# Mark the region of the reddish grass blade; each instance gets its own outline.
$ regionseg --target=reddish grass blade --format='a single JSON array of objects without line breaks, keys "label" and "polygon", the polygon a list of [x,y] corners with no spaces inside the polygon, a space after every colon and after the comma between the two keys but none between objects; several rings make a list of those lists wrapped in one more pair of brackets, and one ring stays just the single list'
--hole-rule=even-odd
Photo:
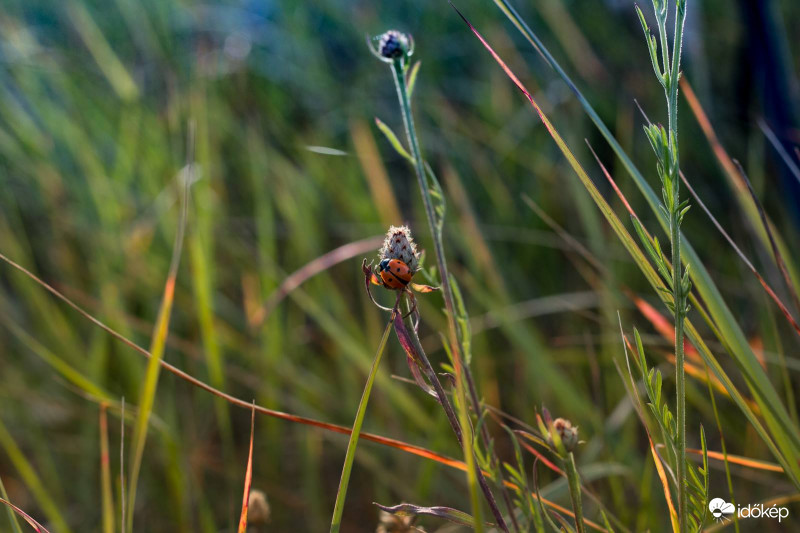
[{"label": "reddish grass blade", "polygon": [[270,295],[260,308],[247,318],[251,327],[256,327],[264,322],[279,303],[290,293],[310,278],[328,269],[337,264],[352,258],[372,251],[378,248],[384,240],[384,236],[380,235],[349,243],[341,246],[311,261],[285,278],[281,284]]},{"label": "reddish grass blade", "polygon": [[683,76],[680,81],[681,91],[701,128],[726,175],[736,191],[741,205],[746,212],[753,226],[757,226],[750,206],[746,205],[745,198],[750,197],[761,221],[765,231],[763,235],[768,241],[783,276],[791,292],[796,307],[800,310],[800,305],[794,285],[789,279],[786,267],[778,250],[786,249],[784,241],[777,242],[774,232],[774,226],[769,218],[765,214],[757,198],[753,193],[744,172],[738,169],[734,159],[730,156],[722,145],[713,128],[709,119],[689,83]]},{"label": "reddish grass blade", "polygon": [[[800,335],[800,327],[786,306],[771,287],[756,269],[752,263],[744,254],[702,201],[681,172],[682,181],[694,198],[697,203],[709,218],[720,233],[727,241],[762,286],[764,290],[776,304],[797,334]],[[800,302],[799,302],[781,254],[777,246],[768,221],[762,207],[750,185],[748,179],[747,186],[754,203],[759,211],[764,229],[766,232],[777,264],[793,298],[796,308],[800,309]],[[743,170],[740,175],[745,176]]]},{"label": "reddish grass blade", "polygon": [[800,301],[787,269],[784,259],[777,244],[775,235],[763,207],[754,190],[747,175],[738,160],[734,159],[734,163],[747,187],[748,192],[753,202],[757,209],[763,227],[768,237],[770,246],[777,265],[792,297],[796,309],[800,311]]},{"label": "reddish grass blade", "polygon": [[248,506],[250,494],[252,478],[252,465],[254,438],[255,406],[255,402],[252,403],[251,418],[251,428],[249,452],[244,485],[242,507],[238,529],[238,533],[246,533],[247,529],[247,524]]},{"label": "reddish grass blade", "polygon": [[49,533],[49,531],[40,524],[26,513],[22,510],[3,498],[0,498],[0,503],[4,504],[10,508],[21,517],[38,533]]}]

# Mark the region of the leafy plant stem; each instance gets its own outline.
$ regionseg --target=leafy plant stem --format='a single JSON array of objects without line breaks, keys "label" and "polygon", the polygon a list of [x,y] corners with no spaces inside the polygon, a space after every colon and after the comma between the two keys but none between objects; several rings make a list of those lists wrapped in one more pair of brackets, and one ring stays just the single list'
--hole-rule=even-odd
[{"label": "leafy plant stem", "polygon": [[349,440],[332,517],[330,533],[339,533],[348,486],[360,433],[369,399],[380,362],[392,327],[394,315],[392,315],[386,326],[376,352],[357,410],[351,434]]},{"label": "leafy plant stem", "polygon": [[[664,172],[671,172],[672,192],[670,218],[674,302],[676,375],[677,460],[677,474],[679,509],[679,526],[682,533],[688,530],[688,505],[686,455],[685,363],[684,342],[684,321],[687,309],[686,302],[686,287],[682,281],[681,242],[680,224],[683,215],[679,195],[680,189],[677,118],[677,105],[683,32],[686,9],[686,0],[678,0],[676,4],[675,23],[671,64],[665,63],[664,69],[671,67],[667,89],[668,120],[669,134],[668,141],[670,164],[665,166]],[[662,42],[662,46],[666,53],[666,42]]]},{"label": "leafy plant stem", "polygon": [[565,462],[568,483],[573,510],[575,517],[576,526],[578,533],[585,533],[585,526],[583,520],[583,515],[581,499],[581,487],[573,452],[569,452]]},{"label": "leafy plant stem", "polygon": [[[423,160],[413,119],[408,89],[405,79],[403,61],[398,58],[391,65],[408,141],[411,151],[432,238],[440,276],[448,323],[450,344],[452,348],[456,378],[456,392],[459,399],[460,417],[465,430],[471,428],[462,422],[470,422],[467,410],[465,383],[469,391],[470,399],[476,414],[480,413],[480,401],[469,368],[463,364],[458,326],[455,320],[455,310],[454,299],[445,257],[442,240],[441,221],[437,220],[430,193]],[[474,461],[471,435],[461,441],[466,461],[472,473],[467,476],[473,480],[483,478]],[[485,492],[499,525],[503,531],[508,531],[507,527],[487,485]],[[479,508],[473,507],[476,527],[480,527]],[[475,491],[474,483],[470,481],[471,491]]]},{"label": "leafy plant stem", "polygon": [[[671,226],[673,279],[675,310],[675,342],[676,364],[676,387],[677,405],[676,409],[677,439],[677,474],[679,509],[679,522],[681,532],[685,532],[687,528],[686,520],[687,506],[686,481],[686,432],[685,377],[684,362],[685,364],[684,337],[685,297],[682,293],[682,288],[680,254],[680,232],[677,218],[679,215],[676,207],[672,215]],[[676,189],[675,196],[675,203],[678,199]]]}]

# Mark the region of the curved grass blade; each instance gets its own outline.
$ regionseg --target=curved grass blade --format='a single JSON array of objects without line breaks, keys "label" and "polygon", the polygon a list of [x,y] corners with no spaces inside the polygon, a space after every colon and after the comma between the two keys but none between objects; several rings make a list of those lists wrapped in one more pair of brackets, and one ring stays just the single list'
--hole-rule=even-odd
[{"label": "curved grass blade", "polygon": [[16,513],[20,516],[38,533],[50,533],[44,527],[22,510],[1,497],[0,502],[5,505]]},{"label": "curved grass blade", "polygon": [[[22,533],[15,511],[11,508],[7,506],[7,511],[10,522],[14,533]],[[8,500],[8,496],[7,492],[0,476],[0,498]]]},{"label": "curved grass blade", "polygon": [[[45,516],[59,532],[71,533],[71,531],[47,488],[12,436],[8,431],[4,423],[0,419],[0,445],[5,451],[6,455],[21,477],[25,485],[32,494]],[[2,501],[10,506],[19,514],[18,509],[9,503]],[[23,519],[27,516],[22,513]]]},{"label": "curved grass blade", "polygon": [[252,327],[257,327],[264,322],[279,303],[290,293],[307,280],[341,262],[374,250],[380,246],[384,239],[384,235],[380,235],[345,244],[318,257],[286,277],[261,306],[247,319]]},{"label": "curved grass blade", "polygon": [[413,164],[415,160],[402,144],[397,136],[389,126],[375,116],[375,122],[380,131],[381,131],[397,153]]}]

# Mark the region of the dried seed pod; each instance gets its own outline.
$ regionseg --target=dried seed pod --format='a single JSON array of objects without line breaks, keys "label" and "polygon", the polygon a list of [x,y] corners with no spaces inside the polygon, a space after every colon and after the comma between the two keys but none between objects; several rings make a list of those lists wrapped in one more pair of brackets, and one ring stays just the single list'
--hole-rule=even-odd
[{"label": "dried seed pod", "polygon": [[419,254],[408,227],[404,226],[397,227],[391,225],[380,251],[380,260],[390,259],[397,259],[406,264],[412,273],[416,272],[419,267]]}]

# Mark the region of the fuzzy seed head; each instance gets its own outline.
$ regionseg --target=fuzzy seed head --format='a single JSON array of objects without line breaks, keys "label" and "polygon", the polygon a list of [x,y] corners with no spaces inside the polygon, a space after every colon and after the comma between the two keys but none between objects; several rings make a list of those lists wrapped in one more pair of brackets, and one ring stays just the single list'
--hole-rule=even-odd
[{"label": "fuzzy seed head", "polygon": [[271,513],[270,507],[264,492],[260,490],[255,489],[250,492],[248,503],[248,523],[251,525],[260,525],[265,524],[269,521]]},{"label": "fuzzy seed head", "polygon": [[424,529],[414,525],[415,517],[413,516],[404,516],[394,515],[382,510],[380,512],[380,521],[378,526],[376,529],[376,533],[403,533],[420,532],[425,533]]},{"label": "fuzzy seed head", "polygon": [[398,259],[404,262],[408,266],[412,273],[416,271],[419,267],[419,254],[408,227],[404,226],[397,227],[392,225],[388,231],[382,247],[380,250],[380,260],[389,259]]},{"label": "fuzzy seed head", "polygon": [[379,36],[378,47],[378,52],[383,58],[390,59],[400,58],[408,53],[410,48],[410,41],[407,35],[395,30],[390,30]]},{"label": "fuzzy seed head", "polygon": [[558,434],[566,450],[569,452],[573,451],[576,447],[578,443],[578,428],[572,426],[572,423],[568,420],[561,418],[557,418],[553,423],[554,428]]}]

